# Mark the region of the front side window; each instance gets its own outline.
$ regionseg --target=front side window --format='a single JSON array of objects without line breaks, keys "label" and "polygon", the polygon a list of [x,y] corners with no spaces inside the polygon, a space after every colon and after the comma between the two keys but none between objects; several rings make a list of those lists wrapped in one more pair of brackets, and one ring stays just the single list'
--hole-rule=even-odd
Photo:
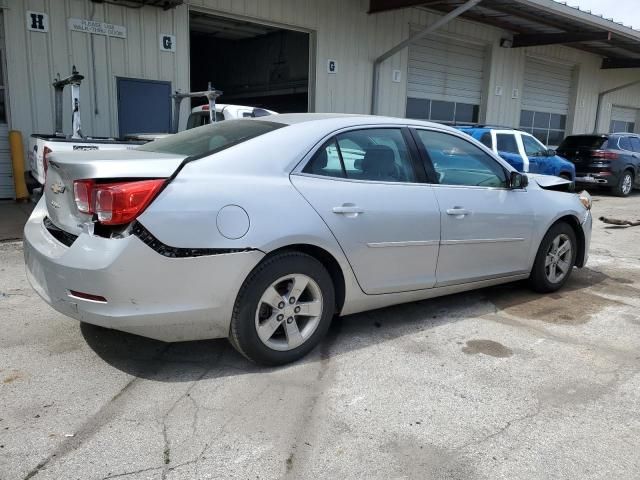
[{"label": "front side window", "polygon": [[319,150],[305,167],[302,172],[320,175],[358,180],[400,182],[415,182],[416,178],[409,152],[400,129],[385,128],[381,129],[366,129],[350,131],[338,135]]},{"label": "front side window", "polygon": [[538,157],[546,155],[547,148],[534,138],[530,136],[526,135],[522,135],[522,139],[526,155],[529,157]]},{"label": "front side window", "polygon": [[472,124],[478,122],[479,112],[479,105],[445,101],[416,98],[407,97],[406,114],[407,118],[433,121],[448,124],[458,124],[465,123]]},{"label": "front side window", "polygon": [[235,120],[219,122],[188,130],[150,142],[139,147],[138,150],[153,152],[176,154],[188,156],[197,156],[216,153],[225,149],[286,126],[285,124],[255,120]]},{"label": "front side window", "polygon": [[515,135],[513,134],[505,134],[497,133],[496,136],[497,150],[500,152],[504,152],[518,154],[519,151]]},{"label": "front side window", "polygon": [[416,130],[419,139],[423,145],[438,177],[438,183],[448,185],[456,185],[494,187],[499,187],[503,188],[507,186],[507,179],[505,171],[496,160],[479,148],[471,143],[451,134],[426,130]]}]

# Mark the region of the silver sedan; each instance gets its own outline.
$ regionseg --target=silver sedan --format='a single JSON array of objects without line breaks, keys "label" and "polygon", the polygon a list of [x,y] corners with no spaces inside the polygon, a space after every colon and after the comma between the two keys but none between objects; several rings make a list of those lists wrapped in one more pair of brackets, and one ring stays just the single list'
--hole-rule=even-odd
[{"label": "silver sedan", "polygon": [[552,177],[520,174],[484,146],[464,134],[446,126],[405,119],[327,114],[294,114],[262,119],[242,119],[200,127],[126,151],[52,154],[43,197],[25,227],[25,255],[28,277],[35,290],[56,310],[81,321],[167,341],[178,341],[228,337],[237,350],[254,362],[279,365],[302,357],[320,342],[333,317],[524,279],[538,292],[554,292],[566,282],[574,268],[586,265],[591,232],[590,197],[569,192],[568,182]]}]

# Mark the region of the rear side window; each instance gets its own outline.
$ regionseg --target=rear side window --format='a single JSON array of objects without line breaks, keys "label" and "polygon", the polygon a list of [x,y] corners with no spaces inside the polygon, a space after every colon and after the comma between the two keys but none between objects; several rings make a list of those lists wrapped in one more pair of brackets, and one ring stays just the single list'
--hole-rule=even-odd
[{"label": "rear side window", "polygon": [[[209,124],[210,123],[209,112],[207,111],[203,111],[190,114],[187,123],[186,129],[190,129]],[[224,121],[224,116],[221,112],[216,112],[216,121]]]},{"label": "rear side window", "polygon": [[491,133],[489,132],[484,132],[479,141],[483,144],[490,149],[492,149],[492,144]]},{"label": "rear side window", "polygon": [[618,142],[619,147],[621,150],[632,151],[632,149],[631,142],[629,137],[624,136],[620,138]]},{"label": "rear side window", "polygon": [[519,152],[515,136],[514,134],[496,134],[497,150],[501,152],[513,153],[518,154]]},{"label": "rear side window", "polygon": [[632,147],[633,151],[639,153],[640,153],[640,138],[636,137],[631,137],[630,140]]},{"label": "rear side window", "polygon": [[279,123],[254,120],[229,120],[184,131],[146,144],[138,147],[139,150],[162,153],[178,154],[188,156],[201,156],[218,152],[230,147],[286,126]]},{"label": "rear side window", "polygon": [[409,152],[400,129],[390,128],[386,129],[365,129],[346,132],[337,136],[324,145],[304,168],[303,172],[318,175],[359,180],[398,182],[415,182],[416,180]]},{"label": "rear side window", "polygon": [[608,141],[608,137],[599,135],[581,135],[579,136],[570,136],[565,138],[558,148],[558,150],[585,149],[602,149],[607,148]]}]

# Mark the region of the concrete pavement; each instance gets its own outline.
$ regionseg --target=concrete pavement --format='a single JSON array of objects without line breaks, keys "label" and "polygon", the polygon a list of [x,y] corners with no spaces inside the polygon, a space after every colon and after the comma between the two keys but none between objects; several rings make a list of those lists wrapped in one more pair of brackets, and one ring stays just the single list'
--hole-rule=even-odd
[{"label": "concrete pavement", "polygon": [[[84,325],[54,312],[37,297],[25,279],[20,243],[0,243],[0,317],[3,328],[0,338],[0,479],[307,479],[324,478],[411,479],[638,479],[640,468],[640,228],[608,228],[596,220],[590,261],[587,268],[575,271],[567,287],[554,295],[538,296],[519,283],[351,316],[335,322],[324,344],[302,361],[282,368],[264,369],[249,364],[223,340],[169,344]],[[594,216],[638,217],[640,193],[628,199],[595,196]]]}]

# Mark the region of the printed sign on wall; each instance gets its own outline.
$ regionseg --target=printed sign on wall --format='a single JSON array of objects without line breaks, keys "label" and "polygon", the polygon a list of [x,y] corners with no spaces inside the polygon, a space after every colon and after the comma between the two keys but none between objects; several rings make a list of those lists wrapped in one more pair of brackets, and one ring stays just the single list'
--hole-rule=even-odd
[{"label": "printed sign on wall", "polygon": [[176,50],[176,38],[174,35],[164,34],[160,34],[160,50],[164,51],[175,52]]},{"label": "printed sign on wall", "polygon": [[124,26],[116,25],[105,22],[72,18],[68,18],[68,25],[70,30],[78,31],[88,33],[120,38],[126,38],[127,34],[126,27]]},{"label": "printed sign on wall", "polygon": [[29,31],[48,32],[49,30],[49,19],[48,14],[42,12],[28,11],[26,13],[27,27]]}]

